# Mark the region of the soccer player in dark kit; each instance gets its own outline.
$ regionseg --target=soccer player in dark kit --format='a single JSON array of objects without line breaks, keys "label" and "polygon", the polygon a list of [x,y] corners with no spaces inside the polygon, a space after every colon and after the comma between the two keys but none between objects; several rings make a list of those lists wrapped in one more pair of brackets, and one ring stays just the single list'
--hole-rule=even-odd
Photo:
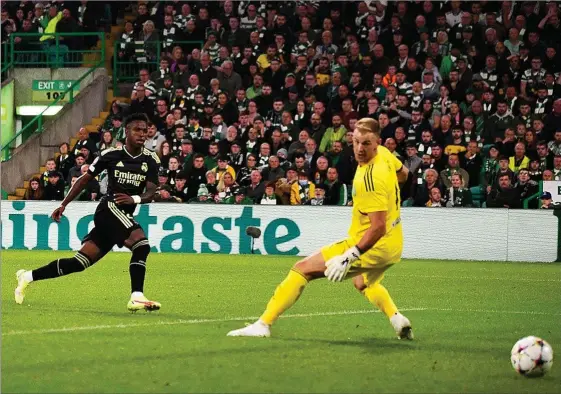
[{"label": "soccer player in dark kit", "polygon": [[51,215],[52,219],[59,222],[67,205],[87,186],[88,182],[107,169],[108,185],[107,194],[101,199],[94,216],[94,229],[83,239],[81,249],[71,258],[57,259],[42,267],[31,271],[19,270],[16,275],[18,283],[15,293],[15,301],[19,304],[23,303],[26,288],[31,282],[55,278],[77,272],[83,271],[101,259],[116,245],[129,248],[132,252],[129,268],[131,284],[131,297],[127,307],[130,312],[141,310],[152,311],[160,309],[161,304],[147,299],[143,293],[147,257],[150,251],[150,246],[143,229],[132,217],[137,204],[148,203],[152,201],[157,188],[160,161],[156,154],[144,148],[144,144],[147,134],[147,117],[143,114],[132,114],[125,122],[126,141],[124,146],[117,148],[110,148],[103,151],[90,166],[88,171],[78,179],[58,208]]}]

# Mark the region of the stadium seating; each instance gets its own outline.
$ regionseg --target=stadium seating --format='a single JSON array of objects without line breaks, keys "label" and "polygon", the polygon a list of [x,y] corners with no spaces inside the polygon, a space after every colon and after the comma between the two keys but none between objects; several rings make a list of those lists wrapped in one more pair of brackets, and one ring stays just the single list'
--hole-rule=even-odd
[{"label": "stadium seating", "polygon": [[[333,2],[323,9],[313,0],[307,10],[297,4],[238,2],[231,11],[218,4],[202,5],[196,2],[147,4],[132,2],[121,5],[113,16],[111,3],[99,8],[100,30],[106,31],[104,65],[113,77],[113,87],[107,94],[107,109],[84,126],[96,143],[101,140],[100,132],[108,130],[117,138],[110,116],[112,103],[118,100],[122,115],[152,107],[157,111],[158,99],[165,98],[166,112],[146,114],[157,126],[154,149],[165,139],[172,151],[162,156],[162,190],[169,189],[172,195],[158,201],[186,202],[195,200],[205,178],[177,189],[175,177],[191,179],[194,153],[203,154],[207,170],[220,175],[207,188],[216,203],[232,202],[235,194],[245,195],[258,186],[260,191],[252,197],[254,203],[261,203],[266,183],[274,188],[277,203],[289,203],[282,186],[296,181],[286,175],[289,169],[305,170],[311,184],[327,183],[327,196],[311,195],[307,187],[295,189],[301,204],[333,204],[341,184],[346,186],[349,194],[356,161],[342,127],[348,128],[356,117],[373,117],[380,120],[383,144],[412,171],[402,193],[403,206],[462,207],[534,207],[543,179],[561,179],[561,141],[554,140],[561,115],[561,87],[557,60],[539,49],[558,48],[553,37],[558,28],[546,16],[549,5],[529,10],[522,4],[515,5],[512,14],[524,16],[516,22],[503,23],[500,5],[486,4],[485,13],[467,3],[434,3],[424,9],[419,4],[389,3],[380,10],[350,2]],[[221,155],[236,174],[252,172],[246,161],[249,152],[255,155],[264,178],[256,184],[236,176],[232,185],[218,185],[224,169],[216,166],[218,156],[207,152],[208,143],[201,140],[204,128],[209,128]],[[266,123],[261,137],[254,143],[247,138],[257,115]],[[273,89],[267,98],[254,84],[255,75]],[[96,54],[84,53],[81,65],[92,66],[100,58]],[[435,184],[426,183],[426,170],[435,169],[439,175]],[[281,155],[280,171],[267,164],[271,155]],[[152,95],[147,99],[133,100],[140,85]],[[27,181],[8,198],[22,198],[29,186]],[[164,116],[177,107],[181,109],[168,128]],[[167,167],[170,156],[179,157],[179,169]],[[230,145],[239,145],[244,155],[240,162]],[[431,201],[429,193],[434,186],[440,189],[438,200]],[[187,131],[178,139],[174,130],[182,122]],[[203,72],[202,59],[210,55],[210,68]],[[455,173],[462,176],[460,186],[450,184]],[[335,168],[337,176],[327,181],[327,168]],[[530,169],[528,179],[519,179],[520,169]],[[501,174],[509,174],[508,184],[499,184]],[[327,167],[318,168],[319,158],[327,158]],[[313,115],[320,116],[319,128],[310,121]],[[530,14],[544,18],[538,27]],[[64,52],[57,52],[56,61],[67,58]],[[430,153],[436,146],[444,151],[442,155]],[[500,158],[508,162],[507,168],[499,168]],[[195,103],[195,94],[203,93],[202,101]],[[304,102],[304,112],[297,110],[298,101]],[[213,123],[215,113],[221,115],[221,122]],[[190,85],[190,75],[198,75],[197,81]],[[68,142],[72,148],[78,140],[78,135]],[[282,119],[285,108],[289,116],[284,124]],[[540,143],[547,147],[545,154],[538,149]],[[167,60],[167,69],[161,69],[161,60]],[[248,108],[254,101],[257,114]],[[272,107],[278,97],[283,105]],[[238,87],[246,91],[238,99]],[[205,118],[204,106],[212,109]],[[300,130],[307,131],[299,142]],[[423,131],[431,132],[423,141]],[[304,166],[297,164],[304,155]],[[338,139],[342,147],[333,147]],[[228,93],[221,103],[221,93]],[[415,120],[415,110],[422,115]],[[226,137],[233,126],[232,137]]]}]

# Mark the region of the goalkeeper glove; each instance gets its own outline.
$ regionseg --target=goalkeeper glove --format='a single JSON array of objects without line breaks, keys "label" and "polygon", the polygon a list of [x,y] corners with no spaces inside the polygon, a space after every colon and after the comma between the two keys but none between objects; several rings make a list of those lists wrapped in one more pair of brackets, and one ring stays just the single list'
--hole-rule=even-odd
[{"label": "goalkeeper glove", "polygon": [[360,257],[361,253],[358,247],[354,246],[341,255],[336,256],[332,258],[326,262],[326,269],[324,273],[328,280],[335,282],[339,282],[343,280],[346,276],[353,262],[357,260]]}]

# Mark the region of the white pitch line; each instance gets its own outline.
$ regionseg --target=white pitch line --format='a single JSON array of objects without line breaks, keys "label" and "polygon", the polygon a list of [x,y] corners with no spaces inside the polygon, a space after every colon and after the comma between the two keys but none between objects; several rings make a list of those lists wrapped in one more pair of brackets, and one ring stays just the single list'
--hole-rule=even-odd
[{"label": "white pitch line", "polygon": [[[240,321],[254,321],[258,319],[258,316],[250,316],[246,317],[236,317],[216,319],[198,319],[186,320],[164,321],[157,321],[149,323],[140,323],[124,324],[108,325],[80,326],[60,328],[20,331],[13,331],[3,332],[1,336],[26,335],[33,335],[55,333],[60,333],[80,331],[112,329],[123,329],[137,327],[167,326],[172,325],[191,325],[207,323],[216,323]],[[293,318],[303,318],[321,316],[330,316],[353,315],[363,314],[380,313],[380,310],[371,309],[366,310],[353,310],[345,311],[323,312],[285,315],[281,316],[282,319]],[[401,311],[422,311],[426,308],[409,308],[407,309],[401,309]]]},{"label": "white pitch line", "polygon": [[[92,331],[108,329],[124,329],[136,327],[171,326],[172,325],[192,325],[208,323],[219,323],[239,321],[253,321],[259,318],[255,316],[250,316],[246,317],[236,317],[216,319],[201,319],[166,321],[159,321],[147,323],[141,323],[106,325],[82,326],[36,330],[18,331],[13,331],[3,332],[1,336],[32,335],[81,331]],[[554,313],[530,311],[484,310],[486,309],[464,309],[442,308],[427,308],[420,307],[416,308],[399,309],[404,312],[413,311],[433,311],[442,312],[475,313],[510,314],[550,316],[561,316],[561,313]],[[379,310],[370,309],[366,310],[357,310],[326,312],[309,313],[285,315],[281,316],[280,319],[331,316],[355,315],[364,314],[379,313]]]},{"label": "white pitch line", "polygon": [[555,313],[532,311],[516,311],[496,310],[474,309],[465,309],[443,308],[424,308],[424,310],[434,311],[441,312],[454,312],[477,313],[482,313],[505,314],[514,314],[529,315],[552,316],[561,316],[561,313]]}]

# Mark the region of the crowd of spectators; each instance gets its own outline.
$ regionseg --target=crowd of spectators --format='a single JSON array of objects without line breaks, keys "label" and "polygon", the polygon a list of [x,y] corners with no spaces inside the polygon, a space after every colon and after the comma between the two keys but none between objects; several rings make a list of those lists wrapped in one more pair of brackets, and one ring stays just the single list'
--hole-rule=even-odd
[{"label": "crowd of spectators", "polygon": [[[437,207],[465,207],[476,206],[522,208],[524,200],[537,193],[539,181],[561,179],[561,25],[557,2],[366,1],[362,2],[176,1],[138,4],[136,21],[126,23],[118,56],[139,63],[141,69],[132,91],[130,107],[114,101],[110,115],[98,133],[83,132],[75,147],[61,146],[62,159],[47,165],[44,196],[63,196],[65,187],[80,175],[101,149],[123,143],[122,120],[127,113],[143,112],[151,119],[146,147],[158,153],[162,163],[157,201],[231,203],[243,204],[352,205],[352,179],[357,165],[352,153],[352,131],[358,118],[369,117],[379,120],[383,143],[411,172],[400,194],[406,205]],[[80,198],[97,200],[103,193],[103,178]],[[548,206],[546,198],[533,200],[530,207]],[[143,51],[133,49],[139,39],[144,42]],[[150,61],[159,61],[156,71],[149,67]]]},{"label": "crowd of spectators", "polygon": [[[33,33],[33,35],[20,36],[16,34],[14,40],[14,48],[18,67],[44,67],[46,63],[55,66],[80,66],[82,61],[82,51],[94,47],[98,41],[99,35],[82,35],[78,33],[104,32],[110,28],[112,22],[116,21],[117,15],[123,14],[127,3],[119,2],[97,1],[67,1],[53,0],[51,1],[1,1],[1,37],[2,43],[10,43],[12,34],[17,33]],[[77,33],[71,36],[61,36],[57,45],[54,33]],[[115,13],[113,18],[108,18],[106,11],[106,5]],[[55,63],[52,59],[57,58],[57,50],[60,62]],[[4,57],[9,54],[3,53]]]}]

